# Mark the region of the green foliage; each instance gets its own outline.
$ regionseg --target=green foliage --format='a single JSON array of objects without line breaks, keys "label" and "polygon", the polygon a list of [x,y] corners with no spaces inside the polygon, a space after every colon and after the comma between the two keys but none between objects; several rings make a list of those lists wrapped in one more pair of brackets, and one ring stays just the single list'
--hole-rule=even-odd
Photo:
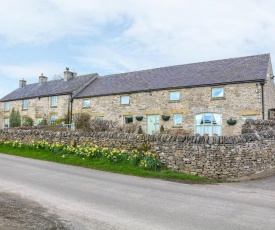
[{"label": "green foliage", "polygon": [[47,119],[45,118],[44,117],[38,125],[48,125]]},{"label": "green foliage", "polygon": [[25,117],[24,120],[23,124],[21,125],[26,126],[33,126],[34,121],[33,120],[33,119],[29,117]]},{"label": "green foliage", "polygon": [[78,114],[80,115],[76,118],[75,123],[77,129],[80,129],[84,131],[89,131],[90,129],[90,122],[91,118],[89,114],[85,113],[80,113],[82,114]]},{"label": "green foliage", "polygon": [[17,109],[17,111],[15,111],[14,107],[11,112],[10,119],[10,127],[12,128],[21,126],[21,122],[20,113]]}]

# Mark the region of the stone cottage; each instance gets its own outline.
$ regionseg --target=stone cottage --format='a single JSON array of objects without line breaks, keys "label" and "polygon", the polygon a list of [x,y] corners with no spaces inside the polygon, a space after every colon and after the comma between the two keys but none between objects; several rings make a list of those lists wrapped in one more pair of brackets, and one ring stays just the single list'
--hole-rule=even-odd
[{"label": "stone cottage", "polygon": [[134,122],[140,124],[143,131],[150,134],[160,130],[161,125],[166,129],[178,130],[182,129],[191,134],[228,135],[241,133],[241,127],[245,119],[270,118],[275,107],[275,89],[270,54],[252,56],[205,62],[173,66],[105,76],[97,79],[74,98],[73,113],[76,114],[85,112],[91,114],[92,118],[114,120],[122,124]]},{"label": "stone cottage", "polygon": [[66,80],[66,70],[64,74],[64,80],[57,81],[41,82],[27,86],[22,80],[24,86],[14,91],[0,100],[0,128],[8,125],[10,111],[13,107],[20,108],[22,117],[29,116],[37,119],[36,124],[44,116],[49,118],[51,122],[67,113],[71,117],[75,117],[81,113],[88,113],[95,119],[104,119],[117,121],[119,124],[138,123],[144,132],[151,134],[160,130],[162,125],[164,129],[177,130],[183,130],[188,133],[194,133],[214,135],[231,135],[241,133],[241,127],[245,119],[268,119],[273,118],[273,112],[275,108],[275,95],[274,78],[272,70],[270,54],[259,55],[166,67],[104,76],[100,77],[96,74],[87,75]]},{"label": "stone cottage", "polygon": [[34,120],[34,124],[37,125],[45,118],[49,123],[53,124],[57,118],[65,117],[67,114],[71,114],[72,106],[72,97],[80,91],[94,80],[97,76],[97,74],[91,74],[82,76],[78,76],[67,67],[63,79],[51,81],[47,81],[47,77],[42,74],[40,75],[37,83],[27,85],[27,81],[23,79],[19,81],[19,88],[4,97],[0,101],[0,128],[9,127],[9,120],[12,109],[19,110],[23,124],[25,117],[30,117]]}]

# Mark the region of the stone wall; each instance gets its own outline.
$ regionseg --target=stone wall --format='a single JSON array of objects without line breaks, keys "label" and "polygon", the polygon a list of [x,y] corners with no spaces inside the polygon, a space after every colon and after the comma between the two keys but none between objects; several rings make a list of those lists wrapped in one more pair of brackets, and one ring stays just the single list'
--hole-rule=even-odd
[{"label": "stone wall", "polygon": [[130,150],[146,144],[151,144],[151,150],[158,154],[159,158],[172,170],[205,177],[217,179],[228,179],[241,178],[245,176],[250,176],[269,171],[275,168],[275,130],[271,129],[263,131],[233,136],[219,136],[215,137],[201,136],[182,136],[160,135],[134,134],[110,133],[111,132],[93,133],[47,132],[35,130],[0,130],[0,142],[17,140],[26,143],[30,143],[33,141],[46,141],[50,143],[59,142],[68,144],[77,143],[94,143],[101,147],[105,147]]}]

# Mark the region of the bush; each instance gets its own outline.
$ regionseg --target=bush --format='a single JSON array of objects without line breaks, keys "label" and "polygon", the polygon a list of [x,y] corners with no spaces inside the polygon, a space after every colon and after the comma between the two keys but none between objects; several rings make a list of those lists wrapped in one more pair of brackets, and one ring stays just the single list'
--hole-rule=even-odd
[{"label": "bush", "polygon": [[128,133],[138,133],[139,127],[138,123],[129,123],[118,127],[117,129],[119,132]]},{"label": "bush", "polygon": [[32,118],[28,117],[25,117],[24,120],[23,124],[21,125],[26,126],[33,126],[33,122],[34,123]]},{"label": "bush", "polygon": [[81,113],[76,119],[75,121],[75,125],[77,129],[80,129],[84,131],[90,131],[90,121],[91,119],[89,114],[85,113]]},{"label": "bush", "polygon": [[47,119],[45,118],[41,119],[43,120],[37,125],[48,125]]},{"label": "bush", "polygon": [[94,119],[90,121],[90,131],[95,132],[103,132],[110,131],[114,130],[115,126],[116,128],[117,122],[115,122],[111,120],[100,120]]},{"label": "bush", "polygon": [[14,108],[13,107],[10,117],[10,127],[12,128],[21,126],[21,122],[20,113],[18,110],[16,112]]}]

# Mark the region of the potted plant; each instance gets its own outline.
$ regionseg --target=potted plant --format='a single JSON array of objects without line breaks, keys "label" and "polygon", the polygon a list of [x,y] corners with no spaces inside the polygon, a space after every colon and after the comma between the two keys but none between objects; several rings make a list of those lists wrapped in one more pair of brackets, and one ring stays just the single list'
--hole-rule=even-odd
[{"label": "potted plant", "polygon": [[136,116],[136,120],[138,121],[142,121],[143,117],[144,116]]},{"label": "potted plant", "polygon": [[162,115],[162,119],[165,121],[168,121],[170,118],[170,116],[168,115]]},{"label": "potted plant", "polygon": [[230,125],[234,125],[238,122],[234,119],[231,118],[227,120],[227,124]]}]

